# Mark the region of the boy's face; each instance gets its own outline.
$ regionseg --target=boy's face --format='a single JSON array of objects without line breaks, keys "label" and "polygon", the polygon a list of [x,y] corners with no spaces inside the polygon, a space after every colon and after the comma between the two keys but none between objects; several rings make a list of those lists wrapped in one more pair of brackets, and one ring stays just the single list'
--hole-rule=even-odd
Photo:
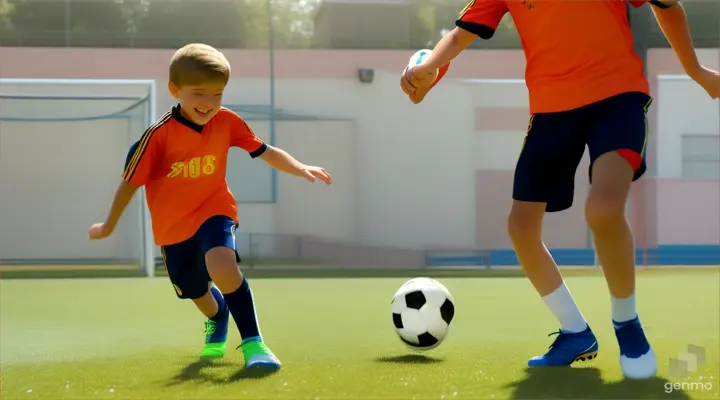
[{"label": "boy's face", "polygon": [[181,114],[194,123],[200,125],[204,125],[217,114],[221,107],[223,93],[226,85],[222,83],[211,83],[195,85],[187,85],[180,87],[170,81],[169,88],[172,96],[176,98],[179,102],[181,107]]}]

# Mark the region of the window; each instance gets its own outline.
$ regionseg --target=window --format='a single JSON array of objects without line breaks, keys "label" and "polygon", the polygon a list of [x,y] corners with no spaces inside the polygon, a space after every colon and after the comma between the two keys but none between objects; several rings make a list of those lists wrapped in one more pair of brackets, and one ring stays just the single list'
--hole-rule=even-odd
[{"label": "window", "polygon": [[682,176],[685,179],[698,180],[720,180],[720,136],[708,134],[684,134],[682,137]]}]

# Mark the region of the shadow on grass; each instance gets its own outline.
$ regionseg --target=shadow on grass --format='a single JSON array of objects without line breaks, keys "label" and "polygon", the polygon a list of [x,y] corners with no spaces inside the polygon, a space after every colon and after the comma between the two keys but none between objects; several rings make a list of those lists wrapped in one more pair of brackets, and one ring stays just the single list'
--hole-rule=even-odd
[{"label": "shadow on grass", "polygon": [[226,382],[230,383],[235,382],[242,380],[264,379],[265,378],[273,375],[279,372],[279,370],[260,369],[260,368],[247,369],[243,368],[228,378]]},{"label": "shadow on grass", "polygon": [[183,367],[182,369],[167,382],[166,386],[174,386],[190,382],[195,382],[197,383],[206,382],[214,383],[220,379],[215,377],[211,370],[221,368],[235,368],[240,366],[234,363],[208,358],[199,358]]},{"label": "shadow on grass", "polygon": [[[278,371],[259,369],[246,369],[242,364],[229,362],[210,358],[200,358],[184,366],[181,371],[171,378],[165,385],[167,387],[179,385],[192,382],[197,383],[205,383],[219,385],[233,383],[241,380],[250,379],[261,379],[272,375]],[[216,374],[215,370],[222,369],[240,369],[228,378],[222,378],[218,376],[223,374]]]},{"label": "shadow on grass", "polygon": [[686,393],[673,387],[670,381],[659,377],[643,380],[624,380],[616,382],[606,382],[602,379],[600,371],[595,368],[559,368],[535,368],[526,370],[526,376],[522,379],[506,386],[512,390],[509,398],[516,399],[657,399],[691,399]]},{"label": "shadow on grass", "polygon": [[379,363],[402,364],[434,364],[439,363],[444,361],[444,359],[431,357],[425,355],[417,354],[410,354],[406,355],[389,357],[380,357],[373,359]]}]

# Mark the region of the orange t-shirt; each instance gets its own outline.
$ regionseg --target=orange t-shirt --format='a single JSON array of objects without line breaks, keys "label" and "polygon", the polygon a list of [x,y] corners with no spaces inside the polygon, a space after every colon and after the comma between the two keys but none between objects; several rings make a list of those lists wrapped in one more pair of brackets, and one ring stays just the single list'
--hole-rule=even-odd
[{"label": "orange t-shirt", "polygon": [[[500,21],[507,12],[511,14],[520,37],[527,61],[525,78],[529,93],[531,113],[559,112],[578,108],[626,92],[641,92],[649,94],[649,87],[641,60],[634,50],[625,0],[471,0],[455,24],[460,28],[475,34],[484,39],[491,39]],[[630,0],[634,7],[639,7],[648,0]]]},{"label": "orange t-shirt", "polygon": [[181,242],[193,236],[205,220],[216,215],[226,216],[238,222],[236,201],[226,182],[227,157],[231,146],[243,148],[254,158],[260,156],[267,148],[266,144],[258,138],[242,118],[230,110],[223,108],[204,126],[196,125],[182,116],[178,105],[167,113],[146,131],[140,140],[130,149],[122,178],[132,184],[145,187],[155,242],[159,247]]}]

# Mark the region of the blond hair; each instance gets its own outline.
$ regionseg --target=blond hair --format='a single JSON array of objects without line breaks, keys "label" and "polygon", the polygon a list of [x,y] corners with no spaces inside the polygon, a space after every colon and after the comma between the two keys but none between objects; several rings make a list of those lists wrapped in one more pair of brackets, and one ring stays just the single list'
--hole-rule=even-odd
[{"label": "blond hair", "polygon": [[170,81],[179,87],[186,85],[197,85],[209,83],[218,83],[227,84],[229,80],[231,71],[230,65],[224,54],[211,46],[198,43],[193,43],[185,46],[176,51],[171,60],[169,68],[169,75]]}]

